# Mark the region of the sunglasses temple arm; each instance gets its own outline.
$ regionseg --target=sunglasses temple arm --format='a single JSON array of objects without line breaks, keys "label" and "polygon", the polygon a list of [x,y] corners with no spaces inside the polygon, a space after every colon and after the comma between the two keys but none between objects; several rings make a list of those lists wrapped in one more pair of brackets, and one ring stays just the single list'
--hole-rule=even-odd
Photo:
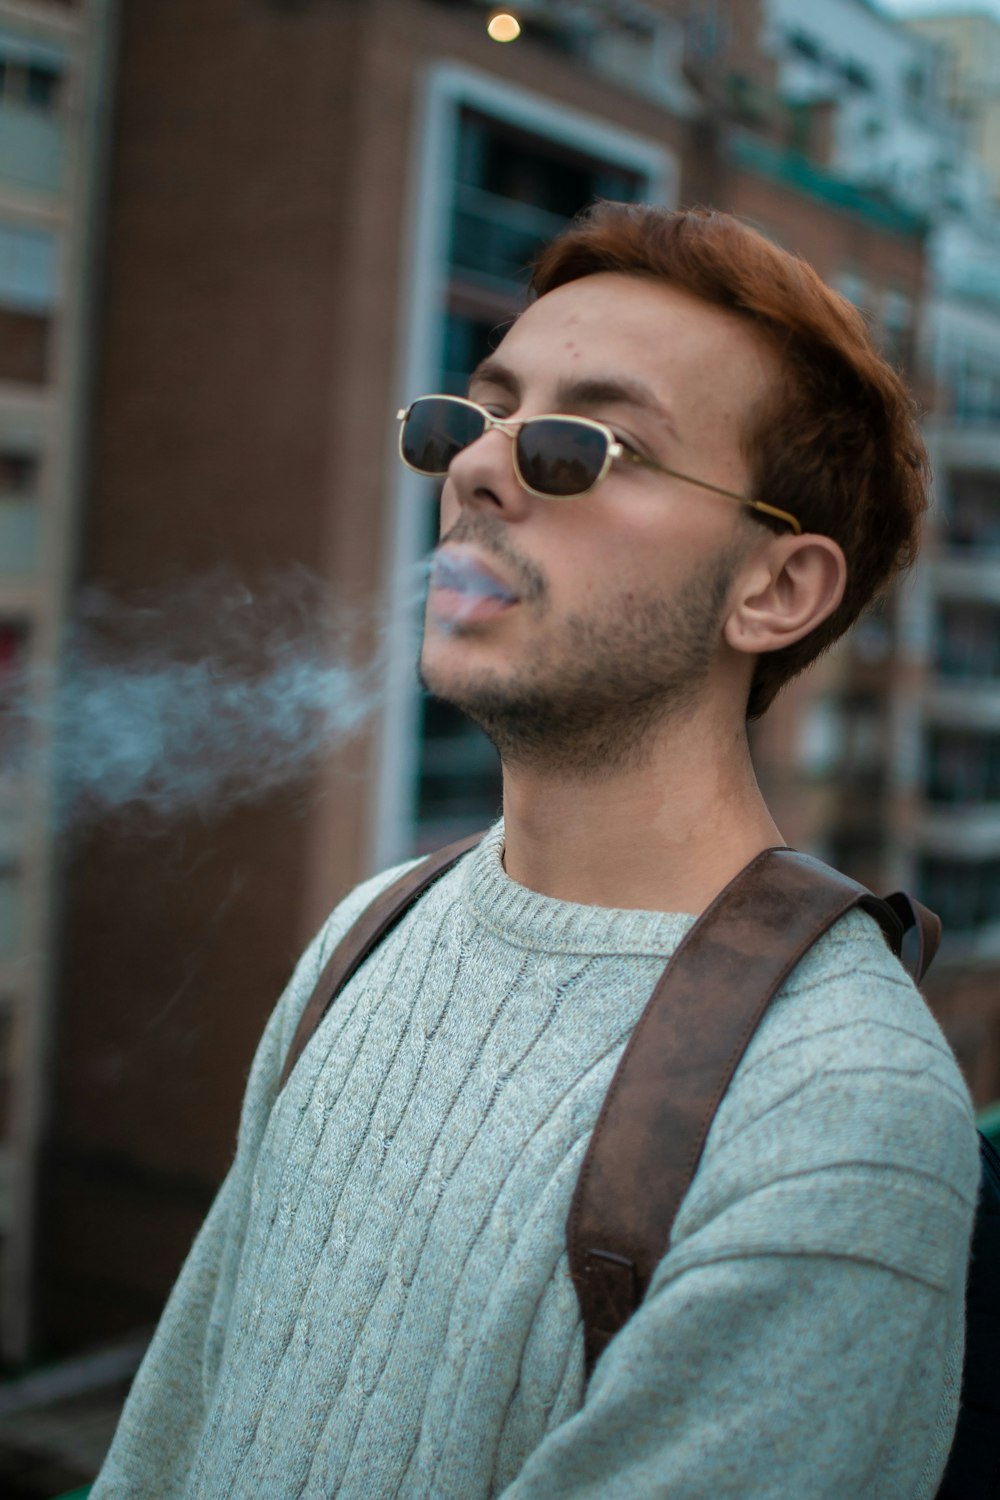
[{"label": "sunglasses temple arm", "polygon": [[742,503],[754,509],[777,519],[789,525],[796,536],[802,535],[802,527],[798,520],[789,513],[763,502],[746,500]]},{"label": "sunglasses temple arm", "polygon": [[638,454],[627,454],[632,458],[670,476],[678,478],[725,497],[746,507],[751,508],[773,517],[789,525],[792,529],[795,535],[802,535],[802,529],[798,520],[789,513],[765,502],[751,500],[732,491],[661,465]]}]

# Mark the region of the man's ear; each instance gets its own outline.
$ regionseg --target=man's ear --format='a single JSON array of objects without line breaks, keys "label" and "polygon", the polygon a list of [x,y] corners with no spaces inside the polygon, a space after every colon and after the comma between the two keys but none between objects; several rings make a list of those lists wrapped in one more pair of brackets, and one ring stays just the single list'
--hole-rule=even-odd
[{"label": "man's ear", "polygon": [[833,614],[843,598],[847,577],[846,558],[837,542],[815,533],[798,536],[776,536],[751,554],[740,573],[724,628],[725,641],[735,650],[755,654],[779,650],[800,640]]}]

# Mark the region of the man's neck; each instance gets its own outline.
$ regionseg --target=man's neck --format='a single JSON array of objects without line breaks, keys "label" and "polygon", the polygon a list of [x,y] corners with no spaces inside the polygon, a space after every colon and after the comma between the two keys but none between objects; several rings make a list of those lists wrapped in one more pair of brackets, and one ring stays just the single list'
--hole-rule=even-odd
[{"label": "man's neck", "polygon": [[682,726],[670,726],[642,765],[600,778],[569,779],[566,774],[519,766],[504,767],[505,866],[508,876],[526,887],[557,899],[598,906],[700,913],[722,888],[758,851],[783,842],[758,789],[742,728],[722,738],[708,726],[691,719]]}]

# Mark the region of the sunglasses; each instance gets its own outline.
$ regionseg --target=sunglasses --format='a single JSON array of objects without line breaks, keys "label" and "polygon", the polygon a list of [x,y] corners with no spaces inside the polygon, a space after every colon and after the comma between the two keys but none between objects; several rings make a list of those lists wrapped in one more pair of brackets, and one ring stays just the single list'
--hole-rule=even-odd
[{"label": "sunglasses", "polygon": [[666,467],[626,447],[606,424],[582,416],[542,415],[524,420],[499,418],[469,399],[445,395],[424,396],[396,414],[400,422],[399,451],[405,466],[424,476],[438,478],[445,476],[454,457],[495,427],[512,439],[514,472],[522,488],[537,498],[576,498],[588,494],[605,478],[615,460],[625,460],[690,483],[784,522],[799,536],[802,526],[790,513]]}]

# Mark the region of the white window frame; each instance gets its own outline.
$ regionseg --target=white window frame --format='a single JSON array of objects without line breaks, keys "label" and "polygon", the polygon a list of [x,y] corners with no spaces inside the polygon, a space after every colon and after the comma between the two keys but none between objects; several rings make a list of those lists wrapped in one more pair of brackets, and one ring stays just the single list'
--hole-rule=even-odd
[{"label": "white window frame", "polygon": [[[459,117],[465,106],[577,151],[591,153],[644,178],[644,199],[669,206],[676,204],[679,172],[677,155],[650,139],[460,64],[437,63],[427,69],[410,173],[409,225],[398,370],[397,405],[401,405],[436,377],[438,358],[437,337],[447,297],[447,236],[452,216]],[[424,545],[420,494],[426,482],[399,465],[393,434],[386,474],[386,493],[390,498],[390,535],[383,589],[390,604],[384,708],[378,726],[375,780],[367,862],[370,869],[381,869],[407,856],[412,846],[419,758],[418,728],[419,692],[413,668],[419,634],[419,567]]]}]

